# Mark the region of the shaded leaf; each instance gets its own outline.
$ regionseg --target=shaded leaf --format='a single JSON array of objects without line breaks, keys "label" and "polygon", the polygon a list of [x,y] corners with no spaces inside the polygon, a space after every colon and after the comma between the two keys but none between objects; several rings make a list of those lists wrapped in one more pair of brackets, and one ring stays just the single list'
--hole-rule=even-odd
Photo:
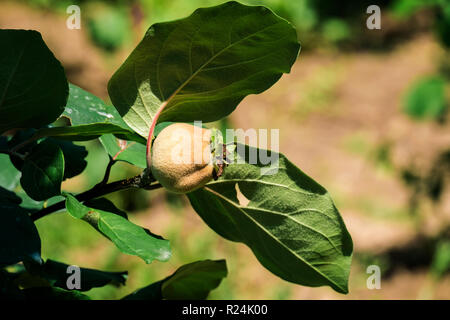
[{"label": "shaded leaf", "polygon": [[15,275],[0,269],[0,300],[24,300],[25,298],[22,293],[21,291],[15,282]]},{"label": "shaded leaf", "polygon": [[20,204],[22,200],[21,199],[21,198],[16,195],[17,194],[0,186],[0,205],[3,204]]},{"label": "shaded leaf", "polygon": [[31,30],[0,30],[0,42],[2,46],[0,53],[1,66],[0,71],[0,134],[12,128],[35,128],[54,122],[63,111],[67,100],[68,90],[68,85],[63,68],[59,62],[45,44],[39,32]]},{"label": "shaded leaf", "polygon": [[[278,154],[279,160],[267,165],[262,164],[260,153],[264,150],[238,145],[238,151],[240,159],[248,159],[252,153],[257,159],[257,163],[231,164],[219,180],[209,183],[206,187],[188,194],[191,204],[204,221],[221,236],[232,241],[243,242],[249,246],[262,265],[279,277],[288,281],[313,287],[327,285],[342,293],[348,293],[348,279],[352,254],[352,240],[339,213],[326,190],[296,167],[282,155]],[[268,153],[269,157],[275,158],[276,153]]]},{"label": "shaded leaf", "polygon": [[56,139],[52,138],[48,138],[47,140],[52,142],[60,147],[63,153],[65,165],[64,172],[64,180],[78,175],[82,173],[87,166],[87,162],[85,159],[88,154],[88,152],[84,146],[77,145],[70,141]]},{"label": "shaded leaf", "polygon": [[274,84],[283,74],[288,72],[295,61],[299,50],[295,29],[286,21],[272,13],[269,9],[259,6],[246,6],[233,1],[218,6],[198,9],[189,17],[169,22],[153,24],[148,30],[143,39],[111,79],[108,85],[108,91],[113,103],[127,124],[142,136],[147,137],[153,117],[161,104],[166,100],[167,104],[158,121],[178,121],[187,122],[197,120],[208,122],[220,119],[231,113],[245,96],[262,92]]},{"label": "shaded leaf", "polygon": [[226,260],[206,260],[190,263],[185,265],[176,270],[174,274],[162,280],[140,289],[122,299],[127,300],[159,300],[163,299],[172,300],[178,300],[182,299],[189,300],[197,300],[206,299],[210,292],[214,289],[218,287],[223,278],[227,276]]},{"label": "shaded leaf", "polygon": [[66,194],[66,207],[69,214],[75,218],[84,220],[88,222],[109,239],[116,245],[118,249],[124,253],[138,256],[143,259],[147,264],[154,260],[165,261],[169,260],[171,255],[169,241],[157,238],[152,236],[144,229],[136,225],[119,215],[98,209],[88,207],[80,203],[76,198],[69,194]]},{"label": "shaded leaf", "polygon": [[47,199],[61,193],[61,185],[64,174],[64,158],[63,153],[57,145],[48,141],[43,141],[37,145],[25,159],[22,169],[21,186],[32,199],[38,201]]},{"label": "shaded leaf", "polygon": [[[108,284],[112,284],[116,286],[124,285],[127,278],[127,272],[108,272],[92,269],[84,268],[80,268],[80,284],[81,288],[76,290],[87,291],[93,288],[102,287]],[[70,275],[67,272],[69,265],[48,259],[40,268],[39,273],[43,278],[47,279],[52,286],[55,286],[60,288],[67,289],[67,280]]]},{"label": "shaded leaf", "polygon": [[26,259],[35,259],[40,260],[41,246],[41,241],[37,230],[26,211],[18,206],[18,204],[7,201],[3,198],[0,198],[0,244],[0,267],[17,263]]}]

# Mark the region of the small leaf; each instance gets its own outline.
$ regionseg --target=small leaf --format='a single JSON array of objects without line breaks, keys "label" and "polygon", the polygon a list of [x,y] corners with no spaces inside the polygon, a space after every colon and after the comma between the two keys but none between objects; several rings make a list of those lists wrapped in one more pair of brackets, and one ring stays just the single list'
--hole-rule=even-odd
[{"label": "small leaf", "polygon": [[146,160],[146,146],[140,143],[133,141],[129,141],[120,139],[111,134],[107,134],[109,135],[104,135],[99,138],[100,141],[109,155],[111,155],[114,160],[119,160],[124,161],[142,168],[146,168],[147,165]]},{"label": "small leaf", "polygon": [[68,90],[68,85],[63,68],[59,62],[45,44],[39,32],[31,30],[0,30],[0,42],[2,46],[0,53],[1,68],[0,73],[0,134],[12,128],[37,128],[55,121],[63,111],[67,100]]},{"label": "small leaf", "polygon": [[63,153],[57,145],[48,141],[43,141],[36,146],[26,158],[22,169],[21,186],[30,197],[37,201],[44,200],[57,195],[61,194],[61,184],[63,180],[64,172],[64,158]]},{"label": "small leaf", "polygon": [[179,121],[186,122],[200,120],[207,122],[218,120],[231,113],[245,96],[262,92],[270,87],[285,73],[289,72],[297,57],[299,46],[295,29],[286,21],[277,16],[268,9],[260,6],[247,6],[234,2],[228,2],[218,6],[198,9],[189,17],[169,22],[153,24],[148,30],[143,39],[111,79],[108,85],[108,91],[113,103],[127,124],[142,136],[147,137],[150,126],[158,108],[164,102],[168,102],[158,121]]},{"label": "small leaf", "polygon": [[[329,285],[338,292],[346,293],[352,255],[352,240],[338,211],[326,190],[296,167],[282,155],[278,153],[278,161],[264,165],[260,157],[264,150],[238,145],[239,159],[249,159],[248,155],[257,155],[257,164],[235,163],[226,168],[225,173],[219,180],[209,183],[206,187],[188,194],[191,204],[204,221],[221,236],[232,241],[242,242],[249,246],[261,264],[276,275],[287,281],[309,286]],[[270,151],[267,156],[275,160],[276,153]]]},{"label": "small leaf", "polygon": [[29,258],[40,260],[41,246],[40,238],[37,230],[34,224],[31,220],[27,212],[16,204],[9,201],[4,198],[0,198],[0,244],[0,267],[14,264]]},{"label": "small leaf", "polygon": [[47,140],[59,146],[63,153],[65,165],[64,172],[64,180],[70,178],[74,177],[82,173],[87,166],[87,162],[85,159],[88,154],[87,149],[83,146],[77,145],[70,141],[63,140],[51,138],[45,140]]},{"label": "small leaf", "polygon": [[169,241],[157,238],[153,236],[144,229],[136,225],[119,215],[109,212],[85,206],[79,202],[76,198],[69,194],[65,194],[66,198],[66,207],[69,214],[75,218],[84,220],[88,222],[99,231],[108,238],[116,245],[118,249],[124,253],[138,256],[143,259],[146,263],[150,263],[154,260],[164,261],[168,261],[171,255]]},{"label": "small leaf", "polygon": [[219,286],[223,278],[227,276],[226,260],[206,260],[190,263],[185,265],[176,270],[174,274],[162,280],[140,289],[122,299],[127,300],[159,300],[163,299],[172,300],[197,300],[206,299],[210,292]]}]

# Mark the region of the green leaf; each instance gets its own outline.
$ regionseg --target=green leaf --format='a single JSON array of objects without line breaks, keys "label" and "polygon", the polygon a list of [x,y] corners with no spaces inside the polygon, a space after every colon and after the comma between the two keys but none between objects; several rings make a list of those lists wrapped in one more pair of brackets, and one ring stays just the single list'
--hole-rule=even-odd
[{"label": "green leaf", "polygon": [[80,203],[76,198],[69,194],[65,194],[66,198],[66,207],[69,214],[75,218],[84,220],[88,222],[115,244],[120,251],[127,254],[138,256],[143,259],[146,263],[150,263],[154,260],[165,261],[169,260],[171,255],[169,241],[155,237],[146,230],[134,224],[123,217],[117,214],[94,208],[88,207]]},{"label": "green leaf", "polygon": [[214,7],[197,9],[192,15],[184,19],[152,25],[140,43],[113,76],[108,85],[109,94],[113,103],[128,125],[145,138],[148,134],[150,125],[155,114],[162,102],[166,100],[167,104],[158,121],[178,121],[187,122],[197,120],[208,122],[220,119],[231,113],[245,96],[262,92],[270,87],[285,73],[289,72],[296,59],[300,47],[295,30],[289,23],[272,13],[269,9],[259,6],[246,6],[233,1]]},{"label": "green leaf", "polygon": [[95,123],[93,124],[89,124],[83,125],[59,127],[43,128],[37,131],[33,138],[38,139],[45,137],[57,137],[63,139],[75,141],[85,141],[97,138],[102,135],[112,133],[123,139],[138,141],[145,144],[145,140],[141,137],[137,136],[134,132],[128,130],[111,123]]},{"label": "green leaf", "polygon": [[146,140],[141,137],[132,130],[123,120],[117,111],[113,106],[106,105],[101,99],[90,93],[72,84],[69,84],[70,89],[67,104],[62,116],[69,119],[71,126],[60,127],[42,128],[35,133],[34,139],[46,137],[57,137],[68,140],[79,141],[90,140],[98,137],[104,134],[114,134],[121,138],[139,142],[145,144]]},{"label": "green leaf", "polygon": [[279,156],[277,163],[264,165],[260,154],[265,151],[246,146],[238,145],[240,159],[247,159],[245,155],[258,155],[257,164],[235,163],[226,168],[225,173],[219,180],[209,183],[206,187],[188,194],[191,204],[204,221],[221,236],[232,241],[242,242],[249,246],[262,265],[282,279],[299,284],[313,287],[327,285],[342,293],[348,293],[348,278],[352,255],[352,240],[339,213],[326,190],[296,167],[282,155],[268,152],[269,157]]},{"label": "green leaf", "polygon": [[32,288],[28,288],[20,291],[25,295],[27,300],[52,300],[50,301],[59,300],[91,300],[88,296],[75,290],[65,290],[60,288],[54,287],[36,287]]},{"label": "green leaf", "polygon": [[63,153],[57,145],[49,141],[43,141],[36,146],[26,158],[22,170],[21,185],[29,197],[37,201],[44,200],[57,195],[61,194],[61,185],[64,174],[64,158]]},{"label": "green leaf", "polygon": [[21,173],[14,166],[11,162],[11,161],[8,155],[4,154],[0,154],[0,187],[2,187],[8,190],[13,190],[18,184],[20,179]]},{"label": "green leaf", "polygon": [[137,142],[133,141],[129,141],[120,139],[111,134],[101,136],[99,139],[104,147],[108,154],[112,156],[114,160],[119,160],[124,161],[142,168],[146,168],[147,165],[146,160],[146,146]]},{"label": "green leaf", "polygon": [[87,166],[87,162],[85,159],[88,154],[87,149],[83,146],[77,145],[70,141],[56,139],[54,138],[49,138],[45,139],[59,146],[62,150],[65,162],[64,175],[64,180],[70,178],[74,177],[82,173]]},{"label": "green leaf", "polygon": [[35,128],[54,122],[63,111],[67,100],[68,86],[63,67],[48,48],[37,31],[27,30],[0,30],[0,42],[2,46],[0,53],[1,66],[0,71],[0,134],[12,128]]},{"label": "green leaf", "polygon": [[127,300],[162,300],[160,299],[177,300],[183,299],[188,300],[199,300],[206,299],[210,291],[218,287],[221,282],[227,275],[226,260],[206,260],[190,263],[185,265],[176,270],[174,274],[162,280],[140,289],[122,299]]},{"label": "green leaf", "polygon": [[218,287],[221,282],[227,275],[226,260],[219,260],[215,261],[209,260],[204,260],[188,264],[181,267],[169,278],[162,283],[162,295],[164,299],[172,300],[187,299],[206,299],[210,291]]},{"label": "green leaf", "polygon": [[19,207],[17,203],[13,203],[5,198],[0,198],[0,244],[0,267],[17,263],[26,259],[33,259],[40,260],[41,246],[40,238],[37,230],[34,224],[31,220],[26,210]]},{"label": "green leaf", "polygon": [[[92,269],[84,268],[80,268],[80,289],[76,290],[87,291],[96,288],[106,286],[104,285],[112,284],[116,286],[124,285],[127,278],[127,272],[108,272]],[[55,286],[60,288],[67,289],[67,279],[69,275],[67,272],[69,265],[48,259],[39,269],[39,273],[43,278],[47,279],[52,286]]]},{"label": "green leaf", "polygon": [[426,77],[414,84],[407,94],[404,109],[405,112],[412,117],[418,119],[438,119],[444,115],[448,107],[445,94],[445,90],[446,80],[439,76],[433,76],[431,77]]},{"label": "green leaf", "polygon": [[126,219],[128,219],[127,213],[119,209],[109,200],[105,198],[95,198],[97,199],[92,199],[84,202],[84,205],[89,207],[92,208],[110,212],[118,215]]}]

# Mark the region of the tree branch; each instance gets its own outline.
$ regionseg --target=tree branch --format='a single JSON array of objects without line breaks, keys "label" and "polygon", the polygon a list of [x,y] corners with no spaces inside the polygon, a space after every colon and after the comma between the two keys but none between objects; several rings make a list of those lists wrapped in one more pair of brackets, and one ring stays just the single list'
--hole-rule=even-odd
[{"label": "tree branch", "polygon": [[[77,195],[76,199],[82,202],[99,197],[103,196],[110,193],[122,190],[133,188],[142,188],[147,190],[151,190],[156,189],[162,187],[159,183],[151,184],[156,181],[150,173],[146,169],[140,174],[133,177],[117,181],[110,183],[100,183],[96,185],[91,189]],[[64,200],[42,209],[30,215],[33,222],[47,215],[65,208],[65,200]]]}]

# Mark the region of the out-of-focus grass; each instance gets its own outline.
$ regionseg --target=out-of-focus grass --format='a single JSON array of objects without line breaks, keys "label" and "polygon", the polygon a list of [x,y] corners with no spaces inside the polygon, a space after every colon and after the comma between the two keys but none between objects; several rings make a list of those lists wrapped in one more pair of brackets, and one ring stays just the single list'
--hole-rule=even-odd
[{"label": "out-of-focus grass", "polygon": [[301,89],[301,93],[297,102],[296,103],[297,107],[295,111],[296,115],[301,118],[306,116],[313,112],[332,112],[329,106],[332,106],[332,102],[335,98],[337,93],[337,87],[340,82],[340,80],[342,73],[342,69],[337,63],[332,66],[322,67],[315,71],[313,75],[308,79],[306,80]]}]

